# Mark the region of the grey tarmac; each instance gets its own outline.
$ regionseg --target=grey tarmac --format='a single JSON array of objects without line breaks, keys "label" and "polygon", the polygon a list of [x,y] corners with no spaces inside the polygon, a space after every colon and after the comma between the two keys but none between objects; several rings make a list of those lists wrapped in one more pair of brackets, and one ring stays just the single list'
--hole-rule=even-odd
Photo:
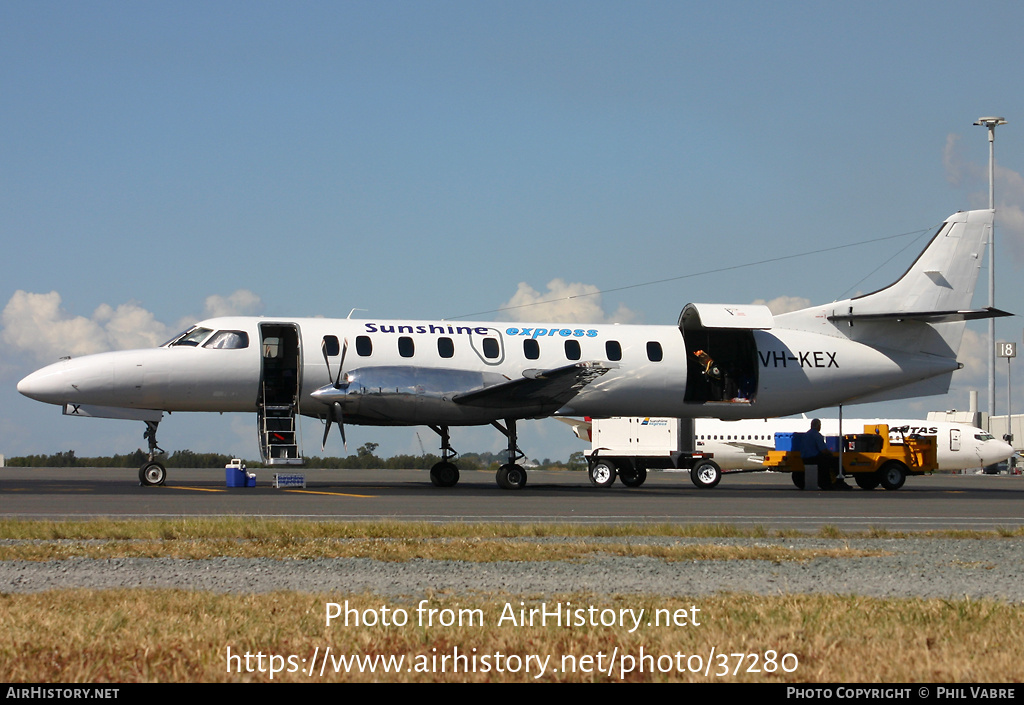
[{"label": "grey tarmac", "polygon": [[[226,489],[221,470],[171,470],[167,487],[139,487],[134,470],[44,469],[0,469],[0,517],[67,519],[252,515],[266,517],[336,520],[485,521],[592,523],[715,523],[817,532],[825,524],[848,530],[994,529],[1020,527],[1024,479],[1010,476],[912,476],[901,491],[799,492],[786,476],[762,473],[729,475],[713,490],[697,490],[683,473],[653,473],[643,488],[594,488],[582,473],[534,472],[523,491],[504,491],[494,486],[492,473],[465,471],[458,488],[435,489],[424,471],[306,471],[306,490],[279,490],[269,486],[273,471],[257,470],[257,488]],[[32,592],[57,588],[169,587],[220,592],[265,592],[284,589],[311,592],[371,591],[383,595],[422,595],[430,592],[499,591],[546,594],[578,592],[701,596],[722,592],[855,594],[882,597],[964,597],[1024,601],[1024,538],[960,539],[827,539],[823,538],[693,539],[632,537],[616,541],[782,545],[791,548],[846,547],[882,552],[883,556],[774,562],[750,560],[666,562],[658,559],[599,556],[577,562],[547,561],[477,563],[466,561],[415,560],[400,563],[361,559],[288,560],[219,558],[206,560],[128,559],[0,562],[0,592]]]}]

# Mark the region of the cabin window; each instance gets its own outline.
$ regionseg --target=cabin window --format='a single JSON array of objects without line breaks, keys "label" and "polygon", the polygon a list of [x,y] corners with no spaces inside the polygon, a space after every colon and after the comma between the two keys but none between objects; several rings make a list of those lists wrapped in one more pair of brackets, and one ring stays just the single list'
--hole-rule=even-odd
[{"label": "cabin window", "polygon": [[325,355],[333,357],[339,355],[341,350],[340,344],[338,338],[332,335],[324,336],[322,343],[322,349]]},{"label": "cabin window", "polygon": [[534,360],[539,359],[540,353],[539,342],[534,339],[524,339],[523,344],[524,354],[527,359]]},{"label": "cabin window", "polygon": [[489,359],[494,359],[500,356],[498,341],[494,338],[484,338],[482,343],[484,356]]},{"label": "cabin window", "polygon": [[370,337],[366,336],[358,336],[356,339],[356,351],[359,356],[364,357],[369,357],[372,353],[372,342]]},{"label": "cabin window", "polygon": [[211,337],[209,341],[205,343],[203,347],[214,349],[243,349],[249,347],[249,338],[247,333],[243,331],[231,331],[226,330],[219,331]]},{"label": "cabin window", "polygon": [[622,358],[622,352],[620,343],[618,341],[610,340],[605,343],[606,358],[610,361],[620,361]]},{"label": "cabin window", "polygon": [[440,357],[445,358],[452,358],[454,355],[454,344],[452,339],[447,337],[439,337],[437,340],[437,347]]},{"label": "cabin window", "polygon": [[650,341],[646,346],[648,359],[652,362],[660,362],[663,358],[663,351],[660,343],[655,341]]},{"label": "cabin window", "polygon": [[579,341],[572,339],[570,339],[565,341],[564,345],[566,358],[569,360],[579,360],[581,357],[581,350]]},{"label": "cabin window", "polygon": [[403,336],[398,339],[398,347],[399,353],[402,357],[409,358],[413,357],[415,350],[414,342],[412,338],[407,336]]}]

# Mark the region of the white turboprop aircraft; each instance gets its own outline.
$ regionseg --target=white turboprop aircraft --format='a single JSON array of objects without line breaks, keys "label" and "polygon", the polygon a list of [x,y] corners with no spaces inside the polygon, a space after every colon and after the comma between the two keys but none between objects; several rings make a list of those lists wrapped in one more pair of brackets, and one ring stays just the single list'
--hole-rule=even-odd
[{"label": "white turboprop aircraft", "polygon": [[[1011,445],[994,437],[982,429],[960,423],[876,418],[878,419],[843,419],[843,434],[862,433],[865,425],[887,424],[892,440],[901,440],[899,436],[914,434],[936,437],[938,470],[962,470],[987,466],[1006,460],[1015,452]],[[801,418],[752,420],[730,422],[711,419],[700,419],[695,422],[695,449],[713,454],[714,460],[723,470],[749,470],[761,468],[766,453],[775,449],[775,433],[807,432],[811,419]],[[839,419],[822,419],[821,433],[826,436],[839,436]]]},{"label": "white turboprop aircraft", "polygon": [[156,429],[164,411],[257,412],[261,454],[271,463],[300,462],[295,425],[296,415],[318,417],[325,422],[324,440],[336,422],[344,439],[344,424],[429,426],[441,436],[442,459],[429,473],[433,484],[452,487],[460,479],[449,437],[450,426],[494,424],[508,439],[509,462],[498,469],[497,483],[506,490],[524,487],[527,473],[518,463],[517,420],[553,416],[658,416],[738,419],[782,416],[830,406],[947,392],[952,374],[962,366],[955,360],[966,320],[1010,314],[992,309],[968,310],[994,218],[991,209],[956,213],[945,221],[922,254],[899,281],[875,293],[773,317],[765,305],[686,304],[675,326],[471,323],[304,318],[221,318],[202,321],[158,348],[104,353],[59,361],[24,378],[17,387],[26,397],[63,406],[65,414],[139,419],[147,422],[151,459],[139,470],[142,484],[163,484],[167,471],[157,459]]}]

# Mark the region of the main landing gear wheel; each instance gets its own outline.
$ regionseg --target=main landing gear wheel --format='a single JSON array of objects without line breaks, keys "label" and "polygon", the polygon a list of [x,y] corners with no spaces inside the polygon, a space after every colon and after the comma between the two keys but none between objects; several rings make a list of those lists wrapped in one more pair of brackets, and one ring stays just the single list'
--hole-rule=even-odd
[{"label": "main landing gear wheel", "polygon": [[906,480],[907,472],[906,466],[897,461],[890,461],[881,467],[878,472],[878,478],[882,486],[887,490],[897,490],[901,488]]},{"label": "main landing gear wheel", "polygon": [[504,427],[497,421],[491,421],[492,425],[506,436],[508,443],[507,457],[509,462],[499,467],[496,476],[496,482],[500,488],[510,490],[522,489],[527,484],[527,472],[522,466],[515,464],[517,460],[525,457],[518,447],[517,442],[516,419],[506,419]]},{"label": "main landing gear wheel", "polygon": [[803,490],[805,486],[805,472],[791,472],[791,478],[793,483],[798,489]]},{"label": "main landing gear wheel", "polygon": [[140,484],[145,486],[164,485],[166,478],[166,469],[160,462],[151,461],[140,467],[139,474]]},{"label": "main landing gear wheel", "polygon": [[429,426],[433,430],[440,435],[441,443],[441,460],[432,466],[430,473],[430,479],[432,484],[437,487],[453,487],[459,482],[460,474],[456,465],[450,460],[458,455],[450,444],[449,426]]},{"label": "main landing gear wheel", "polygon": [[435,464],[430,471],[430,479],[433,485],[439,487],[452,487],[456,485],[461,477],[458,469],[452,462],[442,461]]},{"label": "main landing gear wheel", "polygon": [[518,465],[512,464],[508,464],[500,466],[496,475],[497,484],[503,489],[512,490],[522,489],[526,485],[527,479],[527,473],[525,469]]},{"label": "main landing gear wheel", "polygon": [[701,489],[710,489],[716,486],[721,479],[722,474],[719,466],[711,460],[705,460],[698,463],[690,472],[691,479],[694,485]]},{"label": "main landing gear wheel", "polygon": [[601,460],[590,465],[589,470],[589,476],[591,483],[598,487],[609,487],[614,483],[616,476],[616,469],[614,463],[608,460]]},{"label": "main landing gear wheel", "polygon": [[627,466],[619,470],[619,480],[627,487],[633,488],[641,486],[647,478],[647,469],[644,467],[639,467],[635,469]]}]

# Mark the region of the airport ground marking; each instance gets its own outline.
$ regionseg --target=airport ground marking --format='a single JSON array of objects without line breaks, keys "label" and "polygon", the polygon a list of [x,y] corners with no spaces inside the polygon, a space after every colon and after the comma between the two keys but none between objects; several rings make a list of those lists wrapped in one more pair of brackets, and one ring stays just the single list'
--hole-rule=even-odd
[{"label": "airport ground marking", "polygon": [[363,498],[376,498],[376,495],[365,495],[346,493],[321,491],[307,490],[287,490],[288,493],[299,493],[346,497]]},{"label": "airport ground marking", "polygon": [[175,489],[196,491],[205,492],[225,492],[227,489],[217,488],[203,488],[199,487],[179,486],[170,486],[170,488]]}]

